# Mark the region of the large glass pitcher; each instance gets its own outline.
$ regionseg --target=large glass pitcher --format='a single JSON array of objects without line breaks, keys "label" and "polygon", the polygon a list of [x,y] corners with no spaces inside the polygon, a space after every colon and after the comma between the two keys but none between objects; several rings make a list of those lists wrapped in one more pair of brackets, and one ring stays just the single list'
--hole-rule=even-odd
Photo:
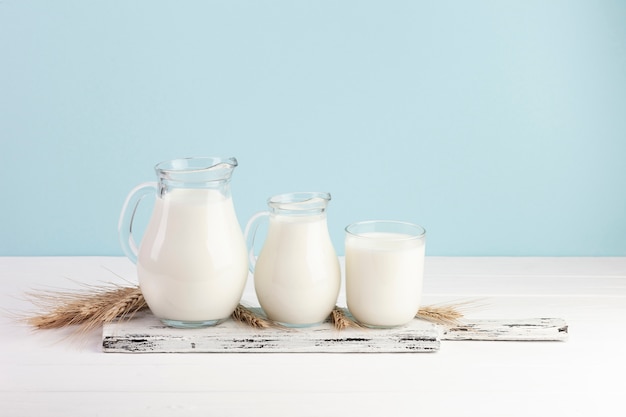
[{"label": "large glass pitcher", "polygon": [[[121,213],[119,227],[120,242],[125,253],[137,266],[137,273],[142,293],[153,314],[167,325],[175,327],[198,327],[215,325],[228,318],[237,306],[243,293],[248,274],[247,248],[232,202],[230,190],[230,179],[237,162],[235,158],[209,158],[178,159],[160,163],[155,167],[158,182],[139,184],[128,196]],[[138,249],[133,236],[133,218],[142,197],[156,194],[156,200],[151,218]]]},{"label": "large glass pitcher", "polygon": [[[268,199],[269,211],[259,212],[249,220],[245,233],[250,252],[250,269],[254,274],[254,283],[258,301],[269,319],[290,327],[302,327],[314,325],[324,321],[329,315],[335,306],[341,283],[341,274],[338,259],[330,238],[327,226],[326,209],[331,197],[329,193],[319,192],[301,192],[278,195]],[[266,239],[256,262],[253,254],[255,234],[261,220],[269,216],[269,226]]]}]

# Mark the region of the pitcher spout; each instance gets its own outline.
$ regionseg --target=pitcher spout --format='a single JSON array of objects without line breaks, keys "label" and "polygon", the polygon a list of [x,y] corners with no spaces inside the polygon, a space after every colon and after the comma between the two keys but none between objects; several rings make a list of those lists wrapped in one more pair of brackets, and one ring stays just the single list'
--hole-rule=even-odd
[{"label": "pitcher spout", "polygon": [[326,192],[296,192],[292,193],[281,194],[271,197],[267,202],[271,212],[275,214],[304,215],[320,214],[325,212],[331,197],[330,193]]},{"label": "pitcher spout", "polygon": [[194,157],[192,158],[183,158],[166,161],[160,163],[155,166],[155,170],[159,179],[162,184],[169,184],[194,188],[206,187],[209,183],[226,183],[230,181],[232,174],[238,163],[235,157]]}]

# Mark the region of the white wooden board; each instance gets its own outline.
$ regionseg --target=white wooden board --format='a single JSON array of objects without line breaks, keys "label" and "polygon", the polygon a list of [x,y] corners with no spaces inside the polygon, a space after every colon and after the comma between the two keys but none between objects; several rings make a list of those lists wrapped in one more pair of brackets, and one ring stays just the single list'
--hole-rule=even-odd
[{"label": "white wooden board", "polygon": [[146,312],[130,320],[112,323],[103,326],[103,340],[102,344],[104,352],[154,353],[193,352],[204,353],[271,352],[282,353],[295,352],[331,353],[390,352],[436,352],[440,346],[440,329],[432,323],[416,320],[403,327],[392,329],[355,329],[335,330],[330,322],[313,327],[301,329],[254,329],[245,325],[229,320],[217,326],[197,329],[181,329],[166,327],[150,313]]},{"label": "white wooden board", "polygon": [[466,321],[460,325],[443,329],[442,340],[466,340],[521,341],[565,341],[568,337],[568,326],[563,319],[555,318],[532,318],[521,320],[478,320]]},{"label": "white wooden board", "polygon": [[568,327],[564,320],[556,318],[534,318],[522,320],[467,320],[461,325],[450,327],[439,326],[420,320],[415,320],[406,326],[393,329],[355,329],[335,330],[330,322],[315,327],[300,329],[255,329],[230,320],[217,326],[198,329],[178,329],[165,326],[149,312],[143,312],[131,320],[104,325],[102,345],[105,352],[148,353],[217,353],[257,352],[297,353],[308,352],[321,353],[427,352],[436,352],[440,347],[440,340],[527,341],[565,341],[568,336]]}]

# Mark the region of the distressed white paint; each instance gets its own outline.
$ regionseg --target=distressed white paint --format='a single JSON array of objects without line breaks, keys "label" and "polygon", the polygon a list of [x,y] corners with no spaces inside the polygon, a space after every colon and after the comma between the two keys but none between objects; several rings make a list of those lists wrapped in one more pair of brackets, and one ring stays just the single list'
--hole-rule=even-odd
[{"label": "distressed white paint", "polygon": [[442,340],[471,340],[494,341],[565,341],[568,337],[568,326],[563,319],[555,318],[533,318],[529,319],[515,320],[511,319],[489,320],[465,320],[462,324],[443,329]]},{"label": "distressed white paint", "polygon": [[217,326],[198,329],[178,329],[165,326],[149,312],[140,315],[132,320],[122,321],[105,325],[103,329],[103,352],[151,353],[229,353],[242,352],[318,353],[433,352],[439,350],[441,340],[524,341],[562,341],[567,339],[567,325],[563,319],[542,318],[519,320],[465,320],[462,325],[441,328],[424,320],[414,320],[406,326],[390,329],[358,329],[350,328],[339,331],[333,328],[331,323],[327,322],[315,327],[296,329],[255,329],[229,320]]},{"label": "distressed white paint", "polygon": [[197,329],[182,329],[166,327],[150,313],[144,313],[134,319],[109,324],[103,327],[103,351],[108,352],[163,353],[177,352],[182,353],[235,353],[265,352],[280,353],[326,352],[330,353],[417,352],[436,352],[440,345],[440,330],[431,323],[415,320],[407,326],[391,329],[360,329],[350,328],[338,331],[328,322],[313,327],[294,329],[257,329],[229,320],[217,326]]}]

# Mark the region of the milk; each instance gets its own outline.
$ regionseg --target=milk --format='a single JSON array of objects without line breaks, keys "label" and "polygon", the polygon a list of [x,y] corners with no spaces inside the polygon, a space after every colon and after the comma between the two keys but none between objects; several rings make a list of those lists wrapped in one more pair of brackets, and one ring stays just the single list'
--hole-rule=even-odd
[{"label": "milk", "polygon": [[203,322],[218,321],[229,317],[239,303],[248,274],[247,250],[231,199],[217,190],[205,189],[173,189],[161,198],[157,198],[152,216],[141,243],[137,263],[139,283],[144,297],[155,316],[171,321],[192,322]]},{"label": "milk", "polygon": [[257,260],[254,273],[255,290],[261,306],[270,319],[287,325],[296,327],[316,324],[325,320],[335,306],[341,283],[341,275],[339,263],[328,233],[326,218],[324,214],[308,216],[284,216],[271,214],[267,238]]},{"label": "milk", "polygon": [[378,232],[368,232],[357,236],[348,234],[345,241],[346,273],[346,293],[348,309],[355,318],[363,324],[374,327],[391,327],[405,324],[412,320],[419,310],[422,288],[425,247],[423,239],[411,238],[409,234]]}]

